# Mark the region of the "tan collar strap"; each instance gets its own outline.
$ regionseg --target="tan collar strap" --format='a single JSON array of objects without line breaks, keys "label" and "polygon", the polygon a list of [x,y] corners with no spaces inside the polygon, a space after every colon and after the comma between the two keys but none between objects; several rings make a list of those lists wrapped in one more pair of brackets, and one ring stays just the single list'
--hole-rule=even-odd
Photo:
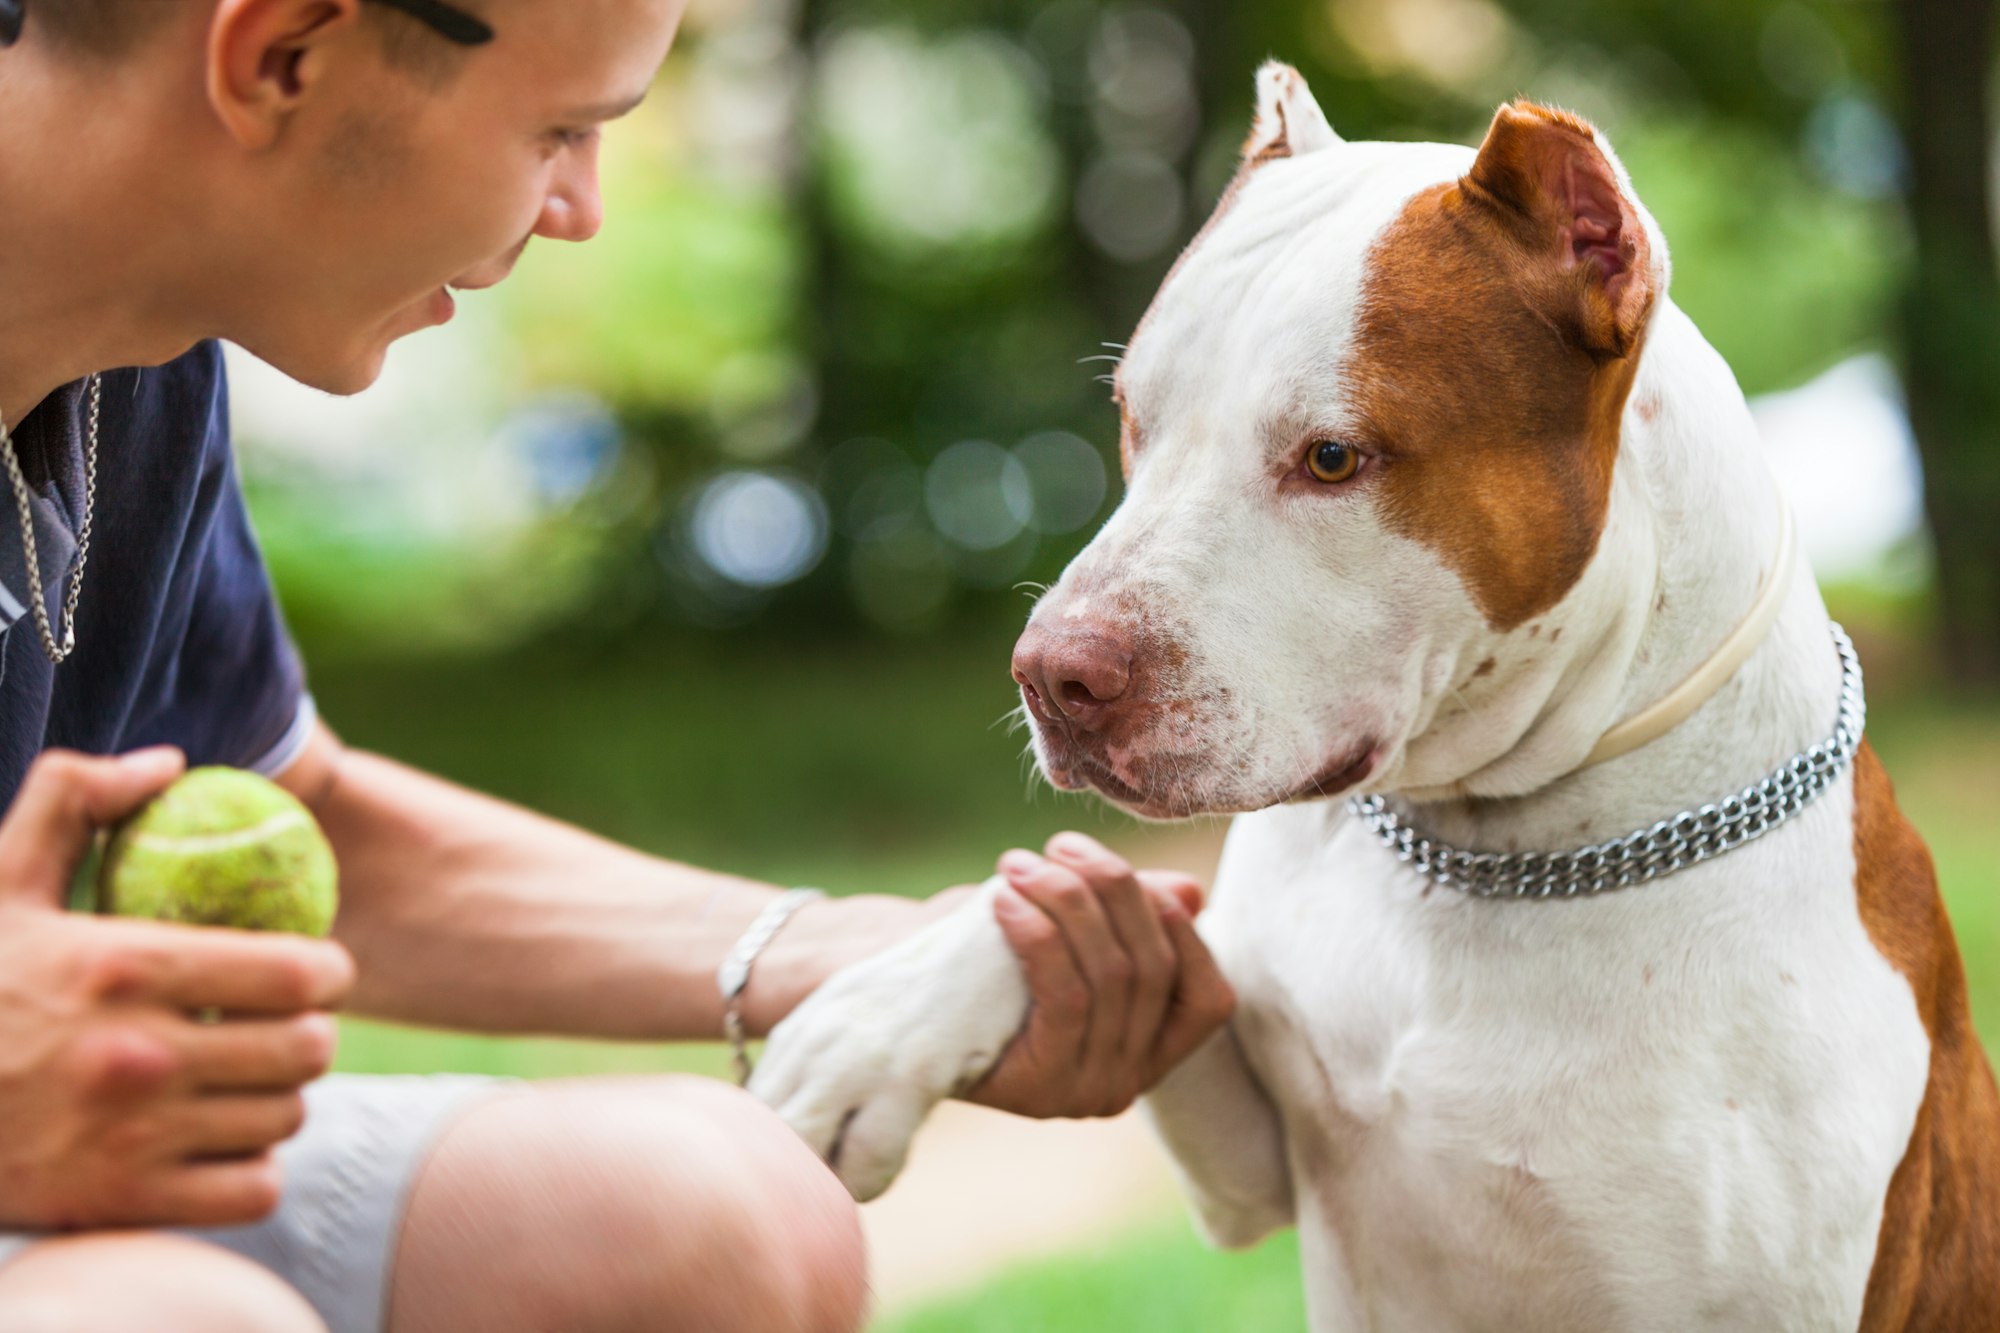
[{"label": "tan collar strap", "polygon": [[1687,719],[1739,670],[1768,633],[1781,608],[1798,562],[1795,528],[1790,508],[1781,498],[1779,547],[1775,566],[1748,614],[1718,650],[1667,696],[1606,732],[1579,768],[1587,768],[1632,751],[1660,737]]}]

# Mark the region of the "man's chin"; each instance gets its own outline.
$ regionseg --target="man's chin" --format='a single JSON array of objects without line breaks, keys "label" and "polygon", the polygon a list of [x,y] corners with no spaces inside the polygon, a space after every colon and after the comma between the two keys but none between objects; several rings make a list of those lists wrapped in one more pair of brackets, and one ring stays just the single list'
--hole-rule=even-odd
[{"label": "man's chin", "polygon": [[244,348],[296,382],[327,394],[344,397],[358,394],[373,386],[381,378],[389,346],[384,344],[344,356],[270,356],[254,346]]},{"label": "man's chin", "polygon": [[321,376],[301,379],[309,386],[336,396],[351,396],[369,389],[380,379],[386,359],[386,353],[378,353],[364,362],[336,368]]}]

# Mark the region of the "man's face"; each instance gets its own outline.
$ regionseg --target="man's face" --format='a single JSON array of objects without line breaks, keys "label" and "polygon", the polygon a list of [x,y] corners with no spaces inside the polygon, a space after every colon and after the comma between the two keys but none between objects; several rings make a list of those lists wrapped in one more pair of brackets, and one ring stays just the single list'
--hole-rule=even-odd
[{"label": "man's face", "polygon": [[295,378],[331,392],[354,393],[374,382],[393,340],[450,319],[455,305],[450,291],[487,287],[505,278],[532,237],[581,242],[595,234],[601,221],[597,160],[599,128],[642,98],[671,45],[685,0],[563,0],[559,3],[502,3],[489,12],[498,38],[463,54],[463,69],[440,88],[388,65],[371,31],[357,30],[330,50],[321,89],[302,106],[286,136],[256,164],[251,198],[259,234],[273,239],[249,266],[247,289],[232,297],[226,318],[234,339]]}]

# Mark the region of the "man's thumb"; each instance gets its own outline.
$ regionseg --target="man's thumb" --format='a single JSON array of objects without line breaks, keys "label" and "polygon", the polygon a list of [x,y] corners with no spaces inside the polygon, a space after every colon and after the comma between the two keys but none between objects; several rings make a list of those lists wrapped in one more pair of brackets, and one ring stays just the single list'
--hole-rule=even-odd
[{"label": "man's thumb", "polygon": [[74,871],[96,829],[127,817],[177,778],[185,770],[185,758],[178,749],[158,747],[115,758],[99,758],[66,751],[46,751],[33,762],[0,826],[0,897],[37,899],[58,907]]}]

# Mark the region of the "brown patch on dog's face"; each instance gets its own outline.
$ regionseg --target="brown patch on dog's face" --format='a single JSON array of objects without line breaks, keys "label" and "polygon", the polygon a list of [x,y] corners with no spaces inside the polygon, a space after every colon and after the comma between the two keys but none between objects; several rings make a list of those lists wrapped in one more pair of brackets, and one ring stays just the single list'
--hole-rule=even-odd
[{"label": "brown patch on dog's face", "polygon": [[1615,173],[1581,122],[1536,108],[1504,107],[1471,174],[1417,195],[1373,248],[1351,364],[1353,404],[1369,438],[1356,442],[1381,453],[1384,512],[1392,529],[1433,549],[1463,579],[1491,626],[1504,633],[1555,606],[1584,573],[1603,530],[1621,424],[1653,298],[1648,246],[1635,208],[1618,193]]}]

